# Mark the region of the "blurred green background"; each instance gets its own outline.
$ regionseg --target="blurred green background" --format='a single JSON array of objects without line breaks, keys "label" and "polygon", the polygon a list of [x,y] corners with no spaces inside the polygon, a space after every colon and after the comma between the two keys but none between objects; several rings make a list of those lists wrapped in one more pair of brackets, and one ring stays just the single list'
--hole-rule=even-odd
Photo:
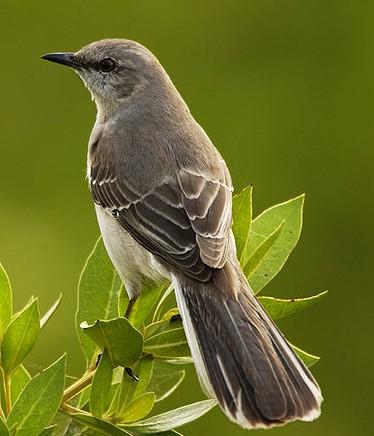
[{"label": "blurred green background", "polygon": [[[322,386],[325,399],[321,419],[310,424],[298,423],[270,431],[275,435],[365,435],[370,433],[373,402],[373,293],[370,285],[374,244],[372,226],[373,208],[374,3],[367,1],[354,2],[343,0],[288,0],[144,1],[18,0],[2,3],[0,21],[1,43],[0,170],[0,258],[13,282],[16,309],[21,308],[32,294],[39,296],[44,312],[63,291],[63,304],[41,337],[28,363],[35,370],[50,363],[67,350],[69,375],[78,376],[83,369],[83,360],[74,331],[76,287],[80,271],[99,233],[85,178],[86,145],[97,111],[79,80],[70,70],[40,60],[38,56],[51,51],[73,51],[92,41],[108,37],[122,37],[138,40],[154,52],[169,73],[195,115],[224,156],[231,171],[236,191],[250,182],[254,183],[255,213],[303,192],[307,194],[303,234],[300,242],[283,271],[267,288],[264,294],[289,297],[306,296],[328,288],[330,293],[323,303],[308,311],[284,320],[281,327],[292,342],[323,358],[312,370]],[[230,423],[218,409],[182,430],[187,435],[244,435],[245,431]],[[172,400],[179,404],[203,398],[191,369],[188,381]]]}]

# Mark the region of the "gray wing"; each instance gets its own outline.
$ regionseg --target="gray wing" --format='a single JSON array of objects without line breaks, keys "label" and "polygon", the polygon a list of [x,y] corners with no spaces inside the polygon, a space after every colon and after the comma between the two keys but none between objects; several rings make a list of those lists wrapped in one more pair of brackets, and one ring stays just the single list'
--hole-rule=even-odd
[{"label": "gray wing", "polygon": [[231,212],[231,182],[226,168],[224,168],[223,181],[209,179],[186,169],[179,170],[176,176],[167,180],[145,193],[140,193],[130,182],[111,173],[108,168],[98,165],[91,168],[90,181],[92,195],[95,202],[110,211],[113,215],[138,243],[163,260],[166,264],[185,275],[200,281],[208,281],[212,274],[212,268],[222,268],[226,261],[232,217]]}]

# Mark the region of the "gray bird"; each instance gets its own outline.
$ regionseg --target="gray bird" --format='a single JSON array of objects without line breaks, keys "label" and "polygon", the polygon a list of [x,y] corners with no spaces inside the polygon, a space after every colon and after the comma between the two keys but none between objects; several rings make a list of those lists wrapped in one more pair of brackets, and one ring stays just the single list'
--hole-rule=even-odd
[{"label": "gray bird", "polygon": [[108,253],[125,286],[130,298],[135,299],[140,292],[144,278],[158,280],[166,277],[172,281],[191,352],[202,388],[209,397],[215,398],[226,415],[243,428],[267,428],[298,419],[309,421],[319,416],[322,397],[316,381],[288,344],[255,297],[242,271],[236,256],[235,243],[232,232],[232,183],[226,164],[204,131],[192,116],[189,109],[156,57],[142,45],[131,40],[109,39],[92,43],[75,53],[49,53],[42,58],[74,68],[89,90],[97,106],[97,118],[89,141],[87,174],[101,232]]}]

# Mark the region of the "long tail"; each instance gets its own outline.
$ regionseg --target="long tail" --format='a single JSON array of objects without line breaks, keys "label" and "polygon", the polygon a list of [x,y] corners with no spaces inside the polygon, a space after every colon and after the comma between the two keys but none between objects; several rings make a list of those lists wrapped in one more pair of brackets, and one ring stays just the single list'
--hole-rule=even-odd
[{"label": "long tail", "polygon": [[266,313],[254,295],[237,264],[233,267],[236,275],[235,280],[228,274],[222,274],[208,283],[202,283],[176,275],[172,276],[178,304],[192,355],[201,385],[207,395],[216,399],[222,409],[230,419],[245,428],[267,428],[298,419],[308,421],[319,417],[322,398],[319,387],[311,374],[290,347],[283,336]]}]

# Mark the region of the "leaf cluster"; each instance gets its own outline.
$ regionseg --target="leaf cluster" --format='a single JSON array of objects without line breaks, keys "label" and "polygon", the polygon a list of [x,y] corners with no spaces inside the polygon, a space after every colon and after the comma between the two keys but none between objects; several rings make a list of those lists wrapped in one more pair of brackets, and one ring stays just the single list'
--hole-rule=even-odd
[{"label": "leaf cluster", "polygon": [[[76,325],[79,341],[86,360],[86,373],[65,389],[65,355],[33,378],[24,367],[24,361],[33,347],[40,331],[59,305],[60,298],[44,317],[40,317],[37,298],[33,298],[20,313],[12,313],[12,293],[9,280],[4,270],[0,269],[0,372],[1,384],[0,435],[86,434],[132,435],[147,434],[180,434],[174,429],[198,418],[215,406],[215,400],[204,400],[155,415],[158,404],[174,392],[186,377],[183,365],[191,363],[191,356],[180,316],[169,283],[158,285],[146,282],[137,301],[129,301],[125,288],[107,256],[102,240],[99,239],[85,265],[78,286],[78,307],[76,317]],[[252,188],[248,187],[233,198],[233,229],[236,241],[238,259],[254,292],[259,293],[279,272],[298,241],[301,232],[304,197],[301,196],[270,208],[252,221]],[[274,320],[304,309],[318,302],[326,293],[321,293],[309,298],[286,300],[265,296],[257,297]],[[293,347],[308,367],[318,361],[317,357]]]}]

